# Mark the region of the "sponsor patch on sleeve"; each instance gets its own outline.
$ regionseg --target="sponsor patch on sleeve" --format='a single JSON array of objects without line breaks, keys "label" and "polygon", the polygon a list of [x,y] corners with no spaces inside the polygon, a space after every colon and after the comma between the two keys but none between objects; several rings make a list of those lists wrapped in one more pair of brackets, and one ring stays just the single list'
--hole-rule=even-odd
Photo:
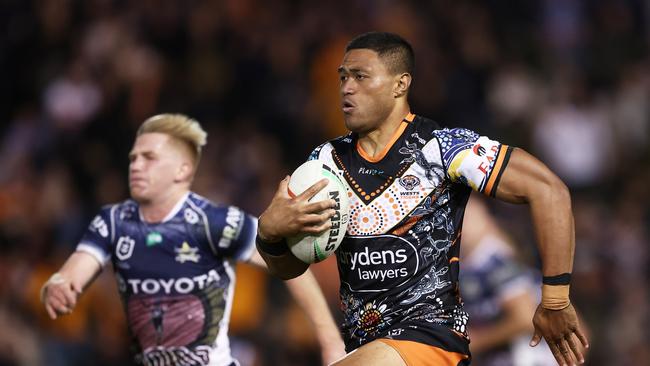
[{"label": "sponsor patch on sleeve", "polygon": [[462,183],[477,191],[494,197],[501,174],[507,163],[512,148],[468,130],[462,129],[454,129],[452,130],[441,130],[437,132],[449,178],[453,181]]}]

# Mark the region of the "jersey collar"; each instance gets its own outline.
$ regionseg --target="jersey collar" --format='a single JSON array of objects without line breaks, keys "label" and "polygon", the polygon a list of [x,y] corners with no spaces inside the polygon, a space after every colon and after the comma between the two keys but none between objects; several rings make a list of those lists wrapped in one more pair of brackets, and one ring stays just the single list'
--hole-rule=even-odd
[{"label": "jersey collar", "polygon": [[[175,205],[170,211],[160,222],[161,223],[167,222],[168,221],[175,217],[178,212],[180,211],[184,204],[190,193],[188,190],[180,199],[179,199]],[[140,209],[139,204],[138,206],[138,211],[139,217],[142,222],[146,222],[144,218]]]},{"label": "jersey collar", "polygon": [[357,139],[356,145],[356,149],[359,155],[365,160],[372,163],[376,163],[382,160],[386,155],[391,148],[399,138],[402,134],[408,125],[408,124],[412,122],[415,117],[415,115],[409,112],[403,119],[400,125],[391,138],[389,142],[380,153],[378,156],[372,157],[364,151]]}]

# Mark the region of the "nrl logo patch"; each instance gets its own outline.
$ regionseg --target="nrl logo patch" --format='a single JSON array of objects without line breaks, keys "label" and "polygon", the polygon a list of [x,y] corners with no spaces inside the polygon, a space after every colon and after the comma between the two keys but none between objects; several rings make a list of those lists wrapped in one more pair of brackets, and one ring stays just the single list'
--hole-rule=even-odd
[{"label": "nrl logo patch", "polygon": [[125,260],[131,257],[134,249],[135,244],[135,240],[128,236],[121,236],[118,240],[116,247],[116,255],[119,260]]},{"label": "nrl logo patch", "polygon": [[189,246],[188,242],[183,242],[182,247],[174,249],[177,254],[175,260],[180,263],[184,263],[190,261],[195,263],[199,263],[200,256],[198,253],[199,247],[194,248]]},{"label": "nrl logo patch", "polygon": [[412,190],[420,184],[420,182],[419,178],[413,175],[406,175],[408,176],[401,177],[399,180],[399,184],[403,187],[408,190]]}]

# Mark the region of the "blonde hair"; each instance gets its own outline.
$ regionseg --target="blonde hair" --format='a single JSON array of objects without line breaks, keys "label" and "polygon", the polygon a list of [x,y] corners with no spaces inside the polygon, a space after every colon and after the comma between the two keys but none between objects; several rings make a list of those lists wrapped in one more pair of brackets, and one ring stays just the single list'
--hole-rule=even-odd
[{"label": "blonde hair", "polygon": [[200,125],[199,122],[183,114],[160,114],[148,118],[139,128],[137,132],[137,136],[147,133],[164,133],[184,143],[191,153],[196,167],[200,160],[202,148],[207,142],[207,134]]}]

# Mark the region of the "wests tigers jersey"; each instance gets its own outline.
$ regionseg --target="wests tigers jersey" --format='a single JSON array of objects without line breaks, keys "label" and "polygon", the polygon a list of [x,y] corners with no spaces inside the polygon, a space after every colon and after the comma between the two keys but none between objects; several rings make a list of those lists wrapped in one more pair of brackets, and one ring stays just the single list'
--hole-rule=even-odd
[{"label": "wests tigers jersey", "polygon": [[511,151],[509,147],[465,129],[443,129],[429,119],[409,114],[404,119],[387,147],[375,159],[368,156],[358,144],[357,134],[352,133],[319,146],[309,158],[318,159],[338,168],[345,179],[350,200],[348,230],[336,253],[340,279],[340,295],[344,321],[342,328],[347,350],[352,350],[377,338],[391,338],[417,341],[467,355],[467,314],[463,309],[458,287],[459,243],[464,208],[472,189],[490,195],[494,194]]},{"label": "wests tigers jersey", "polygon": [[257,223],[257,219],[232,206],[218,206],[194,193],[190,193],[181,199],[168,216],[161,223],[147,223],[141,218],[138,204],[132,200],[104,207],[92,222],[76,249],[93,255],[100,263],[112,262],[123,303],[138,362],[147,365],[165,366],[170,365],[199,365],[220,366],[233,364],[227,333],[234,288],[234,262],[249,259],[253,252]]}]

